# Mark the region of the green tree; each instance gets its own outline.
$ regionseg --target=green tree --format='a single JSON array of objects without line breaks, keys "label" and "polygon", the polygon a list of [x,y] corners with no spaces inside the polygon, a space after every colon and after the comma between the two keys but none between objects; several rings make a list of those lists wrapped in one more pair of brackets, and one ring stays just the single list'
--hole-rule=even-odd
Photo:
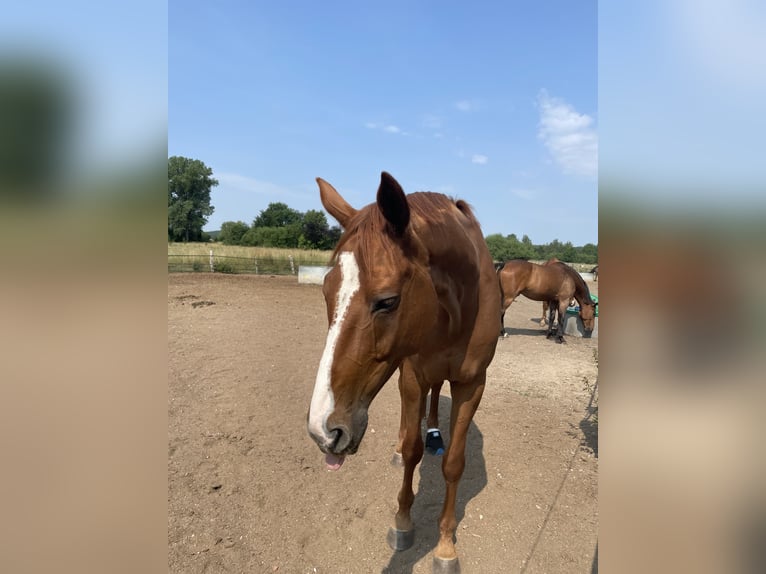
[{"label": "green tree", "polygon": [[265,227],[285,227],[302,221],[303,215],[298,211],[289,207],[284,203],[277,202],[270,203],[266,209],[261,211],[259,215],[253,220],[252,228]]},{"label": "green tree", "polygon": [[486,236],[485,240],[488,248],[493,260],[498,261],[504,261],[508,259],[505,239],[502,234],[497,233]]},{"label": "green tree", "polygon": [[568,261],[564,256],[564,246],[558,239],[554,239],[552,242],[543,245],[542,248],[541,258],[547,260],[552,258],[556,258],[562,261]]},{"label": "green tree", "polygon": [[576,249],[571,242],[567,242],[563,245],[560,258],[562,261],[569,262],[576,262],[578,259],[578,254]]},{"label": "green tree", "polygon": [[301,247],[312,248],[314,249],[321,248],[326,244],[329,233],[329,226],[325,215],[322,211],[310,210],[303,215],[302,224]]},{"label": "green tree", "polygon": [[206,166],[202,161],[178,156],[173,156],[168,159],[168,239],[175,241],[194,241],[202,238],[202,229],[208,218],[213,212],[214,208],[210,203],[210,194],[212,187],[218,185],[218,181],[212,177],[212,169]]},{"label": "green tree", "polygon": [[525,259],[536,259],[536,252],[534,246],[528,236],[524,235],[522,239],[516,246],[517,251],[518,255],[515,256]]},{"label": "green tree", "polygon": [[327,236],[324,244],[319,247],[325,249],[333,249],[338,242],[342,234],[342,231],[338,225],[329,228]]},{"label": "green tree", "polygon": [[250,228],[247,224],[241,221],[227,221],[222,224],[218,238],[221,242],[227,245],[240,245],[242,238]]},{"label": "green tree", "polygon": [[581,255],[584,263],[590,263],[594,264],[598,262],[598,250],[597,245],[591,244],[593,243],[588,243],[581,248]]},{"label": "green tree", "polygon": [[243,236],[241,240],[242,245],[271,247],[290,248],[298,247],[301,234],[301,229],[300,224],[291,224],[293,225],[278,227],[251,227]]}]

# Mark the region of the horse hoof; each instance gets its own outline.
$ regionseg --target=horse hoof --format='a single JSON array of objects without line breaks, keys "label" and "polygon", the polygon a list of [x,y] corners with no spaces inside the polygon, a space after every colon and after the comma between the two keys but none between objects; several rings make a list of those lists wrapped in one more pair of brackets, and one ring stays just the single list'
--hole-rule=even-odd
[{"label": "horse hoof", "polygon": [[445,451],[444,443],[439,431],[435,430],[427,433],[426,439],[425,448],[428,453],[432,455],[439,456],[443,455]]},{"label": "horse hoof", "polygon": [[387,536],[387,542],[392,549],[396,551],[402,551],[411,547],[414,543],[415,533],[414,529],[407,531],[400,530],[390,527]]},{"label": "horse hoof", "polygon": [[394,453],[391,460],[391,465],[395,467],[400,468],[404,467],[404,464],[402,454],[397,452],[394,452]]},{"label": "horse hoof", "polygon": [[442,559],[435,556],[433,558],[432,570],[433,574],[460,574],[460,566],[458,558],[448,559]]}]

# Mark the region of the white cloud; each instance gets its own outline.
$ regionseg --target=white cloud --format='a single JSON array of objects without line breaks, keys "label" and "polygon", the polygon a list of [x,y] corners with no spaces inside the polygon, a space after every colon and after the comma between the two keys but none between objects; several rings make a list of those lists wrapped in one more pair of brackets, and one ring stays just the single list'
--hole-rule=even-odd
[{"label": "white cloud", "polygon": [[398,126],[392,124],[388,124],[375,122],[368,122],[364,124],[366,128],[375,130],[379,130],[387,133],[404,135],[408,135],[407,132],[402,131]]},{"label": "white cloud", "polygon": [[565,173],[590,177],[595,177],[598,169],[598,138],[593,118],[585,114],[578,113],[572,106],[561,99],[549,96],[545,90],[540,90],[537,102],[540,113],[540,121],[538,127],[538,137],[548,149],[553,159]]},{"label": "white cloud", "polygon": [[473,98],[475,99],[466,99],[460,100],[454,103],[454,106],[458,111],[467,113],[470,112],[474,112],[482,110],[486,107],[484,103],[481,99]]},{"label": "white cloud", "polygon": [[488,163],[488,157],[484,155],[478,154],[474,154],[471,159],[472,163],[482,165],[484,165]]}]

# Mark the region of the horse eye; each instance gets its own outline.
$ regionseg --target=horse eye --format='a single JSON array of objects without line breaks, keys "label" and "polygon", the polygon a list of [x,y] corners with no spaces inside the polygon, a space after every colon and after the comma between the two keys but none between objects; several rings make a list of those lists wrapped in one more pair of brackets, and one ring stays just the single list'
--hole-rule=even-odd
[{"label": "horse eye", "polygon": [[391,311],[395,310],[399,303],[399,296],[392,296],[381,299],[377,301],[373,304],[373,312],[384,312]]}]

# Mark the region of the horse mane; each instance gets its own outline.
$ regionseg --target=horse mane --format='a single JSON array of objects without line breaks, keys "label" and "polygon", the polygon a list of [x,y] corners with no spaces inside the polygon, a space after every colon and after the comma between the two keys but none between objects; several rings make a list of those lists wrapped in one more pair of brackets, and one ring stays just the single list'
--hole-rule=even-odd
[{"label": "horse mane", "polygon": [[[429,192],[415,192],[407,195],[407,199],[410,210],[410,233],[406,233],[398,243],[407,255],[417,249],[410,235],[413,231],[416,235],[420,226],[438,230],[443,228],[447,222],[455,219],[454,207],[475,224],[479,225],[468,202],[451,198],[439,193]],[[375,202],[357,211],[349,222],[333,252],[332,259],[336,260],[337,256],[352,237],[356,237],[358,241],[359,267],[368,270],[374,240],[382,245],[383,249],[393,255],[395,251],[395,243],[391,235],[390,225]],[[449,244],[449,237],[444,239]]]},{"label": "horse mane", "polygon": [[452,198],[452,200],[458,209],[462,212],[468,217],[475,220],[475,218],[472,207],[468,203],[463,200],[459,200]]},{"label": "horse mane", "polygon": [[558,262],[561,266],[574,280],[576,289],[575,296],[580,299],[580,304],[596,305],[591,298],[590,292],[586,282],[582,277],[575,269],[563,262]]},{"label": "horse mane", "polygon": [[454,213],[451,207],[456,207],[463,215],[478,225],[471,206],[463,200],[449,197],[440,193],[428,192],[415,192],[407,196],[408,203],[412,212],[417,213],[424,221],[428,225],[436,225],[445,223],[448,218],[453,216]]}]

